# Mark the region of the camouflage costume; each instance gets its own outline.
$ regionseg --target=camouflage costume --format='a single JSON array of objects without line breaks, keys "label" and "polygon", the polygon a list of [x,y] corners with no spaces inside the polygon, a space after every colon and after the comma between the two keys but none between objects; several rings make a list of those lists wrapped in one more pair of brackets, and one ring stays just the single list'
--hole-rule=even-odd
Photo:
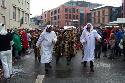
[{"label": "camouflage costume", "polygon": [[62,56],[62,33],[60,31],[58,34],[57,41],[54,48],[55,52],[56,60],[56,62],[58,62],[60,57]]},{"label": "camouflage costume", "polygon": [[33,35],[32,38],[33,47],[35,56],[35,60],[39,60],[40,63],[40,57],[41,59],[40,55],[40,51],[39,48],[36,47],[37,39],[38,41],[39,35],[40,33],[37,31],[35,31],[31,34]]},{"label": "camouflage costume", "polygon": [[67,61],[67,65],[69,65],[70,60],[71,62],[72,57],[74,57],[75,56],[74,51],[74,41],[75,43],[74,38],[73,31],[71,29],[70,31],[66,31],[65,34],[65,41],[64,39],[65,42],[64,51]]},{"label": "camouflage costume", "polygon": [[75,54],[74,49],[75,51],[74,46],[76,39],[77,41],[76,33],[73,32],[73,30],[66,30],[62,32],[58,32],[57,36],[58,36],[56,44],[54,48],[55,52],[56,60],[56,62],[58,62],[61,56],[65,56],[67,60],[67,64],[68,66],[70,62],[73,56],[74,58]]}]

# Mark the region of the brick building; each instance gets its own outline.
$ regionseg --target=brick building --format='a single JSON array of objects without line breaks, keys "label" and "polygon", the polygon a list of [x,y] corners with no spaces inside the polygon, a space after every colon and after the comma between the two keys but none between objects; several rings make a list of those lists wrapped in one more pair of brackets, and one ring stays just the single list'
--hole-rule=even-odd
[{"label": "brick building", "polygon": [[50,14],[50,10],[46,11],[42,14],[42,19],[44,24],[50,24],[50,19],[51,21]]},{"label": "brick building", "polygon": [[82,1],[69,1],[65,3],[56,8],[52,9],[48,11],[45,11],[43,14],[43,21],[46,23],[53,25],[58,25],[59,27],[68,26],[72,25],[78,27],[81,25],[83,25],[87,23],[88,22],[87,17],[89,12],[90,14],[90,9],[100,6],[102,4],[93,3]]},{"label": "brick building", "polygon": [[79,6],[67,6],[63,5],[59,7],[51,10],[51,16],[50,14],[51,18],[51,25],[58,25],[59,27],[68,26],[75,25],[73,26],[78,26],[79,24],[80,17]]},{"label": "brick building", "polygon": [[92,23],[95,25],[99,25],[103,24],[104,25],[110,23],[108,22],[116,21],[119,16],[120,10],[121,12],[120,7],[104,6],[102,6],[91,10],[92,19]]}]

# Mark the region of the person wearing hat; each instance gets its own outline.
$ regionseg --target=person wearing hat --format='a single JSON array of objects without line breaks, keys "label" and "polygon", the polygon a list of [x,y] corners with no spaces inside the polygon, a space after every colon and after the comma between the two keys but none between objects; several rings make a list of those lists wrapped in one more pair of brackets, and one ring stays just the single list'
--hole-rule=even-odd
[{"label": "person wearing hat", "polygon": [[4,78],[6,79],[11,78],[12,74],[12,52],[11,48],[13,43],[12,40],[12,35],[11,35],[8,33],[7,32],[5,29],[5,25],[1,23],[0,26],[0,57],[2,64],[4,72]]},{"label": "person wearing hat", "polygon": [[21,37],[20,36],[17,31],[17,29],[15,29],[13,35],[13,43],[14,41],[13,47],[14,51],[15,59],[20,59],[21,55],[21,53],[20,53],[22,49]]},{"label": "person wearing hat", "polygon": [[94,72],[94,64],[93,64],[95,56],[94,53],[95,55],[94,51],[95,53],[95,40],[96,40],[100,41],[101,37],[97,32],[97,31],[93,29],[93,25],[90,23],[88,23],[84,28],[84,29],[80,38],[80,42],[82,43],[84,51],[84,56],[82,60],[84,64],[84,67],[86,67],[87,62],[90,62],[90,72]]},{"label": "person wearing hat", "polygon": [[45,65],[45,71],[47,75],[48,73],[48,72],[51,67],[50,62],[51,64],[52,59],[52,55],[54,46],[57,40],[57,37],[55,32],[53,30],[52,32],[52,27],[51,26],[47,26],[41,34],[36,44],[36,46],[41,48],[41,53],[40,51],[41,57],[41,63],[44,63]]}]

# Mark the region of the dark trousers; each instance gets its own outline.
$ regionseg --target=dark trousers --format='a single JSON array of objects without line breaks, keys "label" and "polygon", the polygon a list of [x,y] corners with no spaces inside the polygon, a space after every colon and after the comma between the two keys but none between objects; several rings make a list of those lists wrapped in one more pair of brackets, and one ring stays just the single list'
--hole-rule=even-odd
[{"label": "dark trousers", "polygon": [[17,51],[13,45],[12,52],[12,56],[17,59],[20,59],[21,55],[21,51]]},{"label": "dark trousers", "polygon": [[95,58],[100,58],[101,52],[101,48],[96,48],[95,51]]},{"label": "dark trousers", "polygon": [[125,46],[123,49],[124,61],[125,59]]},{"label": "dark trousers", "polygon": [[32,48],[32,43],[33,42],[29,41],[28,40],[30,48]]},{"label": "dark trousers", "polygon": [[114,47],[110,49],[110,54],[109,59],[114,59],[115,55],[115,47]]},{"label": "dark trousers", "polygon": [[107,55],[107,51],[108,47],[107,44],[104,44],[102,47],[102,52],[104,53],[104,57],[108,56]]},{"label": "dark trousers", "polygon": [[[93,71],[94,71],[94,66],[93,61],[90,61],[90,70]],[[84,61],[84,67],[86,67],[87,61]]]},{"label": "dark trousers", "polygon": [[48,74],[50,68],[52,68],[50,64],[51,63],[45,63],[45,73]]},{"label": "dark trousers", "polygon": [[121,50],[119,46],[119,43],[116,43],[115,46],[115,52],[116,56],[121,56]]},{"label": "dark trousers", "polygon": [[41,58],[40,53],[40,49],[36,47],[34,47],[35,60],[38,60],[40,63]]}]

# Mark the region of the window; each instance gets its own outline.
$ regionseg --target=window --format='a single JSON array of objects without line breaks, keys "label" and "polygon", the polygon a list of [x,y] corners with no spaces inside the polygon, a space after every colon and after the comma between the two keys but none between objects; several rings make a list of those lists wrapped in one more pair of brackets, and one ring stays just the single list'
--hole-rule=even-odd
[{"label": "window", "polygon": [[73,10],[69,9],[69,13],[72,13],[72,11]]},{"label": "window", "polygon": [[53,12],[51,12],[51,17],[53,14]]},{"label": "window", "polygon": [[68,12],[68,8],[65,8],[65,12],[67,13]]},{"label": "window", "polygon": [[98,17],[100,17],[100,11],[98,11]]},{"label": "window", "polygon": [[58,13],[60,13],[60,9],[58,9]]},{"label": "window", "polygon": [[98,16],[98,23],[100,23],[100,18]]},{"label": "window", "polygon": [[20,21],[20,9],[18,9],[18,21]]},{"label": "window", "polygon": [[60,19],[60,16],[58,14],[58,19]]},{"label": "window", "polygon": [[29,9],[29,3],[27,1],[27,9]]},{"label": "window", "polygon": [[58,17],[54,16],[54,20],[57,20],[57,18]]},{"label": "window", "polygon": [[27,14],[25,14],[25,23],[27,23]]},{"label": "window", "polygon": [[45,17],[46,19],[46,15],[45,13]]},{"label": "window", "polygon": [[54,25],[56,25],[56,22],[54,22]]},{"label": "window", "polygon": [[75,15],[73,15],[73,19],[75,19]]},{"label": "window", "polygon": [[22,11],[22,16],[24,19],[24,11]]},{"label": "window", "polygon": [[79,11],[77,8],[76,12],[78,13]]},{"label": "window", "polygon": [[102,17],[102,23],[105,23],[105,17]]},{"label": "window", "polygon": [[69,14],[69,19],[71,19],[71,14]]},{"label": "window", "polygon": [[24,11],[22,11],[22,17],[21,20],[23,24],[24,22]]},{"label": "window", "polygon": [[72,13],[75,13],[75,8],[72,8]]},{"label": "window", "polygon": [[105,14],[105,10],[103,10],[102,13],[103,17]]},{"label": "window", "polygon": [[5,16],[2,16],[2,23],[6,25]]},{"label": "window", "polygon": [[2,7],[5,8],[5,0],[2,0]]},{"label": "window", "polygon": [[29,23],[29,20],[30,16],[31,15],[27,14],[27,23]]},{"label": "window", "polygon": [[58,26],[60,24],[59,20],[58,22]]},{"label": "window", "polygon": [[57,10],[56,11],[55,9],[54,14],[57,14]]},{"label": "window", "polygon": [[51,17],[51,21],[53,21],[53,17]]},{"label": "window", "polygon": [[96,12],[94,12],[94,17],[96,17]]},{"label": "window", "polygon": [[65,14],[65,19],[68,19],[68,14]]},{"label": "window", "polygon": [[76,15],[76,19],[78,19],[78,15]]},{"label": "window", "polygon": [[25,23],[27,23],[28,25],[29,21],[29,14],[26,13],[25,16]]},{"label": "window", "polygon": [[13,6],[13,18],[16,22],[16,7]]}]

